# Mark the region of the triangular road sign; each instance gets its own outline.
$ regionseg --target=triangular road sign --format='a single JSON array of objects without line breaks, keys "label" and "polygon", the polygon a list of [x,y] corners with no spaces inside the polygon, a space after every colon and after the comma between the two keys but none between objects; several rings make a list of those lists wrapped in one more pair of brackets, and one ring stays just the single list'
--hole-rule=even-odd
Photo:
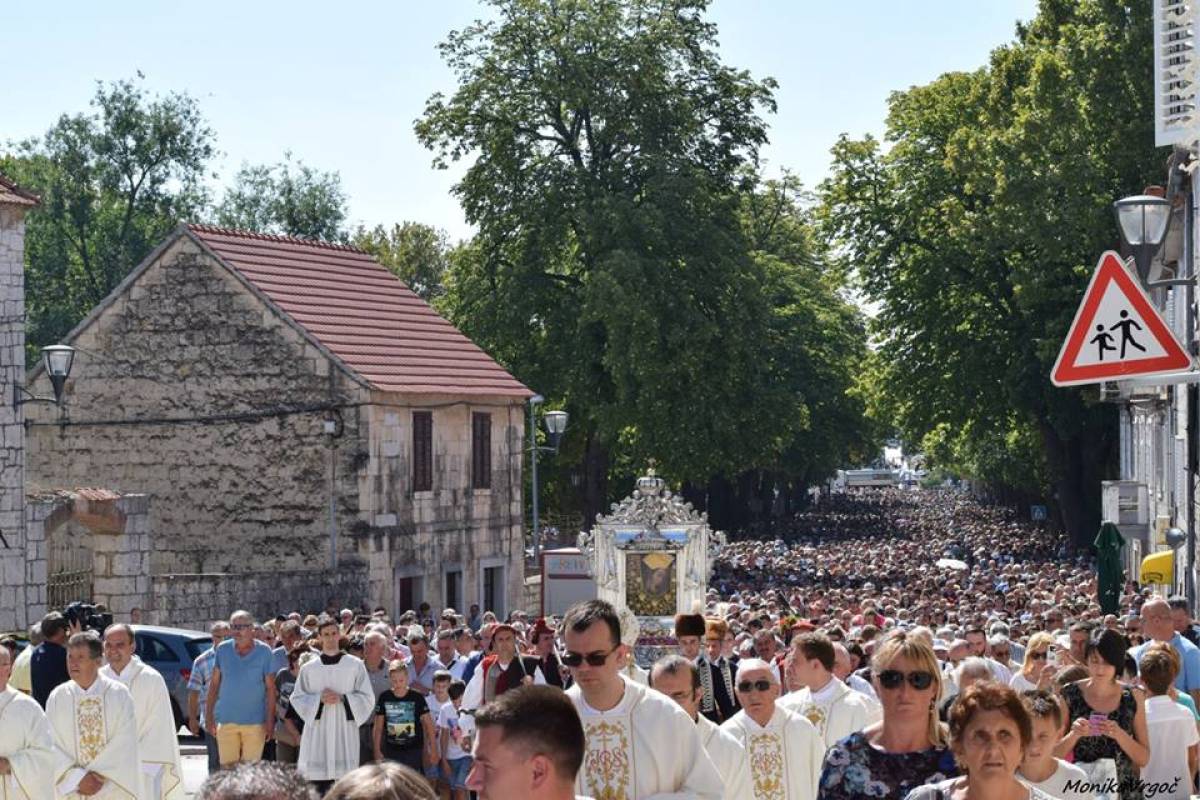
[{"label": "triangular road sign", "polygon": [[1103,254],[1091,279],[1051,374],[1052,383],[1059,386],[1093,383],[1188,370],[1192,365],[1192,359],[1176,339],[1140,284],[1131,274],[1118,254],[1108,250]]}]

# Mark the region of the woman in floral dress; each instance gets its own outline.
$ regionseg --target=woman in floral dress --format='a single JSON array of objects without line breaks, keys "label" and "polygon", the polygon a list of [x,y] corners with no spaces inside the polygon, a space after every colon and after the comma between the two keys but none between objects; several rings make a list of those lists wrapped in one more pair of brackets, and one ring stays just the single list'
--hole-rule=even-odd
[{"label": "woman in floral dress", "polygon": [[838,742],[826,754],[820,778],[818,800],[903,799],[916,787],[938,783],[958,774],[945,726],[938,719],[937,700],[941,691],[941,671],[934,652],[924,641],[899,632],[886,640],[874,656],[872,668],[874,684],[883,707],[883,720]]}]

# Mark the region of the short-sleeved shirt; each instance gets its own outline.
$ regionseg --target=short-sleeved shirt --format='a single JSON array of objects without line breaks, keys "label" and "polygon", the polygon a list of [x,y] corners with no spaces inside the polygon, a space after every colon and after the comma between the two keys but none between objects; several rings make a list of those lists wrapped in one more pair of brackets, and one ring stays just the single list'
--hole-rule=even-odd
[{"label": "short-sleeved shirt", "polygon": [[411,658],[407,660],[409,671],[410,686],[419,684],[431,691],[433,684],[433,676],[438,671],[439,667],[434,658],[427,658],[424,669],[418,670]]},{"label": "short-sleeved shirt", "polygon": [[441,709],[436,723],[439,739],[443,730],[448,730],[450,734],[445,756],[446,760],[454,760],[463,758],[471,755],[471,736],[474,730],[474,721],[472,716],[468,714],[461,714],[452,702],[446,702]]},{"label": "short-sleeved shirt", "polygon": [[[1180,659],[1181,668],[1175,680],[1175,688],[1181,692],[1190,692],[1200,690],[1200,648],[1195,645],[1176,632],[1170,641]],[[1150,640],[1129,650],[1139,666],[1143,655],[1154,640]]]},{"label": "short-sleeved shirt", "polygon": [[216,649],[216,668],[220,670],[221,681],[214,711],[217,723],[252,725],[266,723],[266,678],[272,677],[273,655],[271,649],[261,641],[254,641],[253,646],[246,655],[236,653],[234,640],[230,639],[220,644]]},{"label": "short-sleeved shirt", "polygon": [[1194,717],[1189,710],[1178,704],[1166,695],[1147,698],[1145,705],[1150,754],[1148,763],[1141,769],[1141,777],[1147,784],[1156,783],[1169,788],[1154,795],[1167,800],[1186,800],[1190,795],[1190,778],[1187,756],[1188,748],[1200,742]]},{"label": "short-sleeved shirt", "polygon": [[377,702],[375,714],[384,718],[382,749],[385,757],[396,759],[404,752],[420,751],[425,745],[421,718],[429,712],[425,699],[419,692],[409,689],[403,697],[398,698],[389,688],[381,694]]},{"label": "short-sleeved shirt", "polygon": [[187,686],[188,691],[198,691],[199,703],[199,722],[201,726],[205,726],[205,712],[208,689],[216,663],[214,649],[210,647],[195,658]]}]

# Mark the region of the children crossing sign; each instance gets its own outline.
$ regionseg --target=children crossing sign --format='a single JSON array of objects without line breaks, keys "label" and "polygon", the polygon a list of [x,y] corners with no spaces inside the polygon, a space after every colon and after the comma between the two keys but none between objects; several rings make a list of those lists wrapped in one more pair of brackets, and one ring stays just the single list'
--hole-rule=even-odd
[{"label": "children crossing sign", "polygon": [[1144,290],[1116,252],[1108,251],[1101,256],[1051,374],[1051,381],[1059,387],[1183,371],[1192,367],[1192,359],[1176,339]]}]

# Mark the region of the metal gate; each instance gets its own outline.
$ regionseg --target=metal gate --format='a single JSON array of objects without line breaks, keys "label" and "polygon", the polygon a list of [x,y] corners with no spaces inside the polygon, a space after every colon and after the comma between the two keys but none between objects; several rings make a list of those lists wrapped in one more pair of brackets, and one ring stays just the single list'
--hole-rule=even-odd
[{"label": "metal gate", "polygon": [[79,600],[91,602],[93,590],[93,556],[89,541],[90,535],[69,530],[73,525],[67,524],[53,532],[49,550],[47,582],[47,610],[60,610],[70,603]]}]

